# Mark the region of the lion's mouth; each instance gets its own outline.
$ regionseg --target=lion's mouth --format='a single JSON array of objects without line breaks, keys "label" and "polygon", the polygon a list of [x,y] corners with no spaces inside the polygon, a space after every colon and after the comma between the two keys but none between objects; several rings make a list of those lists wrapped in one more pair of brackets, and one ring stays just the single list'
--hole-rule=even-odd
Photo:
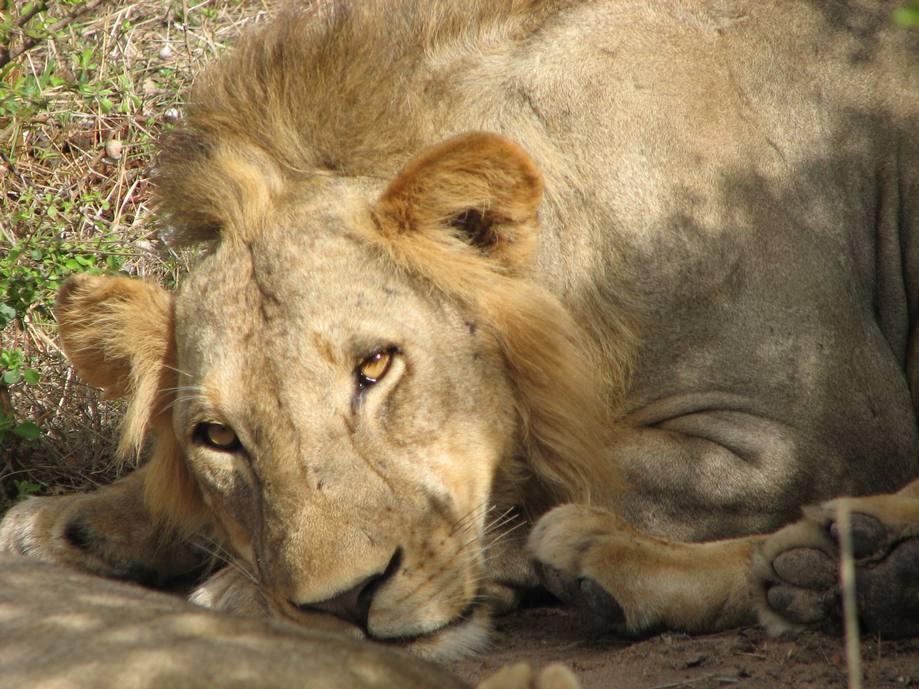
[{"label": "lion's mouth", "polygon": [[402,635],[391,637],[382,637],[373,635],[366,628],[362,630],[367,638],[382,643],[403,646],[409,646],[420,641],[428,640],[455,628],[459,628],[473,619],[484,602],[480,595],[476,595],[467,607],[457,616],[437,627],[415,634]]},{"label": "lion's mouth", "polygon": [[346,619],[332,612],[315,609],[306,611],[299,609],[287,602],[273,601],[272,607],[284,618],[302,627],[313,628],[368,640],[387,645],[400,647],[437,660],[449,660],[479,649],[487,637],[489,616],[485,597],[479,592],[459,614],[437,626],[418,633],[388,636],[371,633],[367,623]]}]

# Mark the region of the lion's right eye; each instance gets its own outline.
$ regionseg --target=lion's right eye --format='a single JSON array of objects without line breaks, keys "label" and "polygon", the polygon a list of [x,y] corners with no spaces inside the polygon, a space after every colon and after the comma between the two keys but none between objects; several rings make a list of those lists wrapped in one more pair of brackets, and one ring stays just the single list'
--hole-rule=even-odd
[{"label": "lion's right eye", "polygon": [[227,452],[236,450],[240,448],[241,444],[235,432],[228,426],[214,422],[206,422],[198,425],[195,430],[194,434],[196,441],[213,449]]},{"label": "lion's right eye", "polygon": [[393,357],[396,351],[393,347],[387,350],[378,350],[363,360],[359,365],[357,369],[358,386],[362,390],[378,382],[388,371],[392,362]]}]

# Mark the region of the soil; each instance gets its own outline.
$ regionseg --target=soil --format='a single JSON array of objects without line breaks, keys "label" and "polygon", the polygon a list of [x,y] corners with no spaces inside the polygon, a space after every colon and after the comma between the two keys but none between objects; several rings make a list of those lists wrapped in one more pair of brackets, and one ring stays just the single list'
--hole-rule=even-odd
[{"label": "soil", "polygon": [[[829,689],[848,687],[847,664],[843,639],[815,632],[805,632],[794,638],[770,638],[761,628],[746,628],[705,636],[666,633],[638,640],[599,634],[584,618],[584,612],[564,607],[540,607],[520,610],[497,620],[491,650],[479,656],[454,663],[451,668],[474,685],[504,665],[526,660],[537,666],[561,661],[576,673],[584,689],[714,689],[718,688],[763,689],[798,687]],[[889,640],[862,638],[863,689],[899,689],[919,686],[919,639]]]}]

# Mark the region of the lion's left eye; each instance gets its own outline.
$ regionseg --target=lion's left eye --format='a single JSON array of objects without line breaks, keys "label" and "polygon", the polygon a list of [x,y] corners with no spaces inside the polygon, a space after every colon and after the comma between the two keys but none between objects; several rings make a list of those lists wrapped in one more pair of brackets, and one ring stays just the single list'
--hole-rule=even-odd
[{"label": "lion's left eye", "polygon": [[240,442],[235,432],[228,426],[214,422],[200,423],[195,430],[196,439],[201,443],[217,450],[226,451],[236,451],[240,446]]},{"label": "lion's left eye", "polygon": [[392,348],[387,350],[378,350],[363,360],[359,365],[357,369],[358,384],[361,389],[377,383],[389,371],[395,351]]}]

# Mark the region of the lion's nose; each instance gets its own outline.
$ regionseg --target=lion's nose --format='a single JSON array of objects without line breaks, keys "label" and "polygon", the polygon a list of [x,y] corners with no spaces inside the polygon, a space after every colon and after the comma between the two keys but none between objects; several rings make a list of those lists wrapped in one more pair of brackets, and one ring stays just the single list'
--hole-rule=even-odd
[{"label": "lion's nose", "polygon": [[321,601],[305,602],[290,601],[296,608],[306,613],[319,612],[330,614],[366,630],[367,626],[370,608],[375,594],[384,583],[395,574],[401,562],[402,556],[401,548],[397,548],[385,569],[362,580],[357,585],[339,593],[332,597]]}]

